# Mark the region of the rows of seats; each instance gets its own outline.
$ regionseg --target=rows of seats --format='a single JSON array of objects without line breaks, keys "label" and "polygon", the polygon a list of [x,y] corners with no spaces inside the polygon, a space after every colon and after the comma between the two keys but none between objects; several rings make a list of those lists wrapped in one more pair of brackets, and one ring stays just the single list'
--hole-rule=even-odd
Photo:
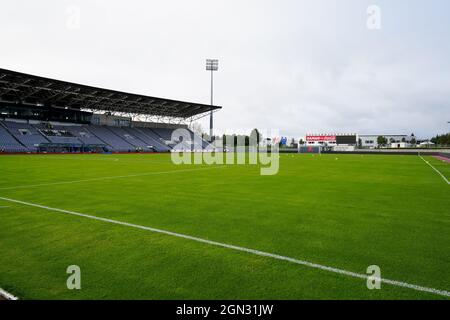
[{"label": "rows of seats", "polygon": [[171,137],[174,130],[175,129],[161,128],[152,128],[151,130],[158,136],[163,139],[167,141],[171,141]]},{"label": "rows of seats", "polygon": [[105,143],[88,130],[88,126],[65,126],[64,128],[68,131],[72,133],[76,138],[84,144],[87,145],[105,145]]},{"label": "rows of seats", "polygon": [[[175,151],[191,151],[195,150],[200,149],[198,145],[192,145],[192,143],[196,143],[193,141],[193,137],[190,131],[186,130],[181,130],[179,134],[177,134],[172,138],[174,138],[171,142],[172,149]],[[167,129],[156,129],[157,133],[165,136],[172,135],[173,130]]]},{"label": "rows of seats", "polygon": [[83,144],[73,133],[63,126],[51,125],[53,126],[48,126],[41,124],[39,124],[34,126],[39,129],[39,130],[51,143],[60,144],[69,144],[75,146],[80,146]]},{"label": "rows of seats", "polygon": [[37,145],[44,143],[49,143],[50,141],[44,137],[41,133],[39,133],[37,129],[31,125],[26,123],[21,123],[5,121],[3,123],[9,132],[24,146],[30,151],[37,151]]},{"label": "rows of seats", "polygon": [[0,152],[10,152],[14,153],[19,152],[24,152],[28,151],[28,149],[19,143],[1,124],[0,126]]},{"label": "rows of seats", "polygon": [[154,134],[150,129],[146,128],[141,128],[127,127],[122,129],[124,129],[124,130],[133,136],[136,137],[142,141],[147,145],[145,146],[152,146],[154,150],[158,151],[159,152],[165,152],[170,151],[170,149],[161,139],[154,135]]},{"label": "rows of seats", "polygon": [[139,130],[143,131],[145,134],[151,137],[155,140],[160,142],[160,143],[164,145],[169,146],[168,140],[171,140],[169,139],[165,139],[163,138],[154,131],[156,129],[144,128],[139,128]]},{"label": "rows of seats", "polygon": [[144,151],[152,151],[152,150],[149,145],[137,137],[131,134],[123,128],[121,127],[108,127],[109,130],[122,139],[134,147],[134,149],[138,148],[143,150]]},{"label": "rows of seats", "polygon": [[175,137],[175,142],[171,137],[174,130],[172,129],[161,129],[151,129],[160,135],[168,139],[166,140],[171,140],[170,145],[174,151],[184,151],[189,150],[194,151],[198,151],[205,150],[210,151],[214,148],[211,145],[193,132],[191,130],[187,129],[182,130],[180,135]]},{"label": "rows of seats", "polygon": [[[137,150],[146,151],[168,152],[173,149],[176,151],[199,150],[209,150],[212,148],[208,143],[197,136],[191,131],[184,131],[180,137],[176,137],[172,140],[172,134],[175,129],[161,128],[114,127],[90,125],[68,125],[64,126],[60,125],[38,124],[32,125],[24,122],[0,121],[0,151],[7,152],[35,152],[40,144],[64,144],[73,146],[92,145],[102,146],[115,152],[132,152]],[[190,146],[193,141],[195,146]]]},{"label": "rows of seats", "polygon": [[82,145],[82,142],[75,137],[71,137],[55,136],[46,136],[48,140],[52,143],[61,144]]},{"label": "rows of seats", "polygon": [[91,132],[106,144],[112,147],[113,151],[120,152],[131,152],[136,150],[136,147],[123,139],[110,130],[107,126],[89,126],[89,131]]}]

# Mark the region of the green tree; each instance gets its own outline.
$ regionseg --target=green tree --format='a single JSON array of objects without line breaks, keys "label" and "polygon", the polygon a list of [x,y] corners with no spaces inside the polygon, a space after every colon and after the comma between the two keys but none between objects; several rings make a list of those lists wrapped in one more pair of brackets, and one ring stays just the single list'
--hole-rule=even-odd
[{"label": "green tree", "polygon": [[377,144],[380,146],[384,146],[386,145],[388,141],[387,141],[386,137],[382,136],[378,136],[377,139]]},{"label": "green tree", "polygon": [[450,133],[446,133],[448,134],[438,135],[437,135],[433,138],[430,141],[438,145],[450,145]]}]

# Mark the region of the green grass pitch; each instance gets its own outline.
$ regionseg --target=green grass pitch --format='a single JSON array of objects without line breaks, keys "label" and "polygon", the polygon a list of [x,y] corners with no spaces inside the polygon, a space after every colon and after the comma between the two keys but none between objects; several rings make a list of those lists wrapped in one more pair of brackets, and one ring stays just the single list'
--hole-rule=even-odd
[{"label": "green grass pitch", "polygon": [[[298,259],[363,274],[369,265],[379,265],[384,278],[441,290],[450,291],[450,186],[418,156],[339,155],[280,155],[280,172],[273,176],[260,176],[259,166],[249,165],[200,166],[196,165],[173,165],[168,154],[126,155],[64,155],[0,156],[0,197],[8,198],[169,231]],[[365,280],[283,261],[167,235],[0,200],[0,287],[23,299],[443,299],[447,297],[382,283],[381,290],[368,290]],[[68,265],[78,265],[81,269],[81,290],[67,290]],[[430,157],[424,158],[450,179],[450,165]]]}]

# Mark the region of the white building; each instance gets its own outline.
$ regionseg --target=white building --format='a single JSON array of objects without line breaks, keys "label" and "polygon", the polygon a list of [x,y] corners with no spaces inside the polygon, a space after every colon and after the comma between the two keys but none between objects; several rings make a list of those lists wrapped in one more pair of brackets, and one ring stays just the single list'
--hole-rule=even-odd
[{"label": "white building", "polygon": [[409,147],[409,144],[412,138],[412,137],[408,135],[396,134],[358,134],[358,145],[365,148],[378,148],[378,143],[377,141],[379,136],[385,137],[387,141],[387,145],[393,148],[405,148]]}]

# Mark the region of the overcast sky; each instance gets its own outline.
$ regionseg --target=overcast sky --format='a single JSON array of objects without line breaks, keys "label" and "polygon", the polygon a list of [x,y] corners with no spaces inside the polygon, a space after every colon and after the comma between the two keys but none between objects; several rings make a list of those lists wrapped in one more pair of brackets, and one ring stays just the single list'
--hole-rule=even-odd
[{"label": "overcast sky", "polygon": [[[215,116],[216,132],[258,128],[279,129],[283,135],[298,137],[308,132],[411,133],[424,137],[450,131],[450,39],[450,2],[446,0],[218,0],[101,0],[70,1],[60,0],[13,0],[0,3],[0,67],[13,70],[96,86],[181,100],[209,103],[209,75],[205,70],[205,58],[220,58],[220,70],[215,75],[215,103],[224,107]],[[368,29],[367,20],[377,16],[367,14],[368,7],[374,4],[380,8],[380,29]],[[202,122],[204,130],[209,126],[205,118]],[[76,17],[79,10],[79,25]]]}]

